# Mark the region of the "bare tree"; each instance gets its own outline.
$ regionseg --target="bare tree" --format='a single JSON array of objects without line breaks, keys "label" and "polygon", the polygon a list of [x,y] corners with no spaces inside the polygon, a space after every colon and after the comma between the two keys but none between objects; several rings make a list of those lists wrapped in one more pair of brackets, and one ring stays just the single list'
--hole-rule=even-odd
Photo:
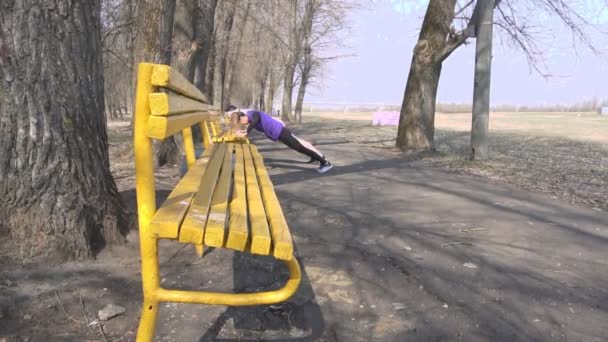
[{"label": "bare tree", "polygon": [[[475,6],[476,0],[430,0],[424,18],[418,42],[415,46],[400,114],[400,120],[396,142],[397,147],[403,149],[430,150],[434,149],[434,123],[436,96],[443,61],[450,56],[452,52],[465,43],[474,33],[474,26],[470,25]],[[522,50],[533,69],[546,76],[543,64],[543,53],[537,42],[537,35],[532,21],[538,18],[538,13],[544,13],[559,18],[572,33],[574,38],[596,52],[596,48],[585,30],[593,25],[579,12],[571,2],[563,0],[543,0],[533,1],[495,0],[496,14],[493,19],[498,32],[510,43]]]},{"label": "bare tree", "polygon": [[306,0],[305,5],[305,13],[302,28],[301,41],[302,51],[298,65],[299,79],[299,86],[294,113],[298,123],[302,123],[302,111],[303,103],[306,92],[308,86],[315,77],[315,73],[321,73],[326,62],[339,58],[347,56],[348,55],[338,55],[330,56],[325,53],[331,48],[334,52],[340,49],[345,49],[343,35],[348,32],[349,27],[346,19],[348,14],[356,5],[350,1],[338,0]]},{"label": "bare tree", "polygon": [[25,256],[51,256],[61,258],[89,258],[107,243],[123,241],[130,224],[110,171],[107,136],[104,113],[104,85],[102,67],[102,43],[99,0],[72,2],[70,6],[52,0],[4,1],[0,7],[0,132],[0,205],[0,222],[9,228],[14,239],[21,244]]},{"label": "bare tree", "polygon": [[285,20],[288,25],[288,36],[287,57],[285,58],[284,65],[285,70],[283,84],[283,96],[281,110],[281,118],[285,121],[292,121],[292,102],[294,83],[294,78],[301,48],[300,42],[301,26],[298,13],[298,0],[289,0],[287,5],[286,18]]}]

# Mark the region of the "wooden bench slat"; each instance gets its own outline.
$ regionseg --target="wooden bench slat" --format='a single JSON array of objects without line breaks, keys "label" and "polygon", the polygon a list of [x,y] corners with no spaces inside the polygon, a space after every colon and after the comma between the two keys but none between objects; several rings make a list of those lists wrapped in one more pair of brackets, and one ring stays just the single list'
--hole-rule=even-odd
[{"label": "wooden bench slat", "polygon": [[151,230],[158,235],[159,238],[178,239],[179,227],[183,220],[194,196],[199,186],[201,178],[208,164],[210,150],[205,150],[202,157],[198,160],[190,168],[155,214],[150,224]]},{"label": "wooden bench slat", "polygon": [[234,146],[233,144],[227,144],[225,149],[223,161],[220,173],[214,193],[212,197],[211,205],[205,230],[205,236],[204,240],[206,245],[213,247],[223,247],[225,239],[225,231],[227,220],[227,213],[229,197],[229,193],[231,188],[233,165],[232,161]]},{"label": "wooden bench slat", "polygon": [[284,215],[267,171],[264,165],[262,156],[255,145],[243,145],[244,149],[250,148],[254,160],[256,172],[269,224],[273,242],[273,254],[276,259],[289,260],[293,257],[293,241]]},{"label": "wooden bench slat", "polygon": [[165,87],[189,97],[203,102],[209,104],[210,101],[207,95],[203,93],[192,84],[174,68],[167,65],[154,65],[151,78],[152,85]]},{"label": "wooden bench slat", "polygon": [[163,116],[187,113],[196,112],[203,112],[208,111],[209,107],[208,105],[193,99],[174,93],[150,93],[149,98],[150,109],[152,115],[159,115]]},{"label": "wooden bench slat", "polygon": [[147,133],[148,137],[161,140],[171,136],[181,131],[185,128],[193,125],[208,118],[210,114],[203,112],[198,113],[194,113],[169,116],[158,116],[152,115],[148,118],[147,127]]},{"label": "wooden bench slat", "polygon": [[235,147],[235,164],[232,196],[230,204],[229,231],[226,247],[240,251],[244,251],[249,237],[247,214],[247,199],[245,177],[245,172],[243,150],[242,145],[238,144]]},{"label": "wooden bench slat", "polygon": [[252,156],[249,148],[243,147],[245,166],[247,201],[250,226],[251,226],[251,240],[250,253],[257,254],[267,255],[270,253],[271,239],[265,211],[258,183]]},{"label": "wooden bench slat", "polygon": [[227,147],[224,143],[223,145],[213,145],[213,149],[210,160],[204,173],[201,179],[200,184],[180,229],[179,236],[179,241],[185,243],[203,244],[204,231],[208,215],[212,197],[219,175],[221,166],[223,162],[224,153]]}]

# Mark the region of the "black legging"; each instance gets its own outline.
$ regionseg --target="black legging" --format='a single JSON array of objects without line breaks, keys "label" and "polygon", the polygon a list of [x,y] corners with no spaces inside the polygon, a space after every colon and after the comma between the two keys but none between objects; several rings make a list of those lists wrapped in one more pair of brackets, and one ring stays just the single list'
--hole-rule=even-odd
[{"label": "black legging", "polygon": [[288,128],[284,127],[281,132],[279,137],[279,141],[280,141],[290,148],[300,153],[304,154],[308,156],[314,160],[324,164],[327,162],[324,156],[319,154],[318,153],[303,146],[300,142],[292,133]]}]

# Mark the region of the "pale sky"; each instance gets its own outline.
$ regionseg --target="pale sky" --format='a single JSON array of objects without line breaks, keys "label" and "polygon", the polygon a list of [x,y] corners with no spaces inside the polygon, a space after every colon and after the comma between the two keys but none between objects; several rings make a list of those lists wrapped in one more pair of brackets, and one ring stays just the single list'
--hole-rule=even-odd
[{"label": "pale sky", "polygon": [[[427,0],[377,0],[375,5],[357,10],[350,19],[353,27],[346,40],[355,56],[335,61],[329,65],[322,89],[311,89],[304,102],[337,102],[401,104],[412,55],[412,50],[417,40]],[[535,72],[530,70],[524,55],[519,51],[502,44],[498,38],[498,31],[494,32],[491,99],[492,104],[514,104],[525,105],[536,104],[573,103],[591,98],[608,99],[608,36],[593,30],[592,35],[603,55],[597,56],[581,45],[575,50],[572,46],[572,36],[551,18],[543,18],[547,26],[541,46],[545,48],[548,71],[556,77],[545,79]],[[470,45],[461,47],[444,62],[437,100],[443,102],[472,103],[475,42],[473,38]],[[578,0],[586,12],[594,14],[589,17],[597,21],[601,30],[608,32],[608,11],[600,0]]]}]

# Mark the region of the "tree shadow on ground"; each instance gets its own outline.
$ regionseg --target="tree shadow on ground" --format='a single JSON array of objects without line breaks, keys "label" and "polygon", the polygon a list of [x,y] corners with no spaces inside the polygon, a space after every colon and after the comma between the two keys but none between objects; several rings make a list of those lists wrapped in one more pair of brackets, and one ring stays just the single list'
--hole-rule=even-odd
[{"label": "tree shadow on ground", "polygon": [[[603,288],[605,276],[597,276],[594,269],[603,265],[608,237],[594,231],[592,227],[606,227],[605,217],[601,213],[574,207],[507,187],[497,187],[474,177],[466,177],[432,168],[415,166],[406,158],[370,159],[335,166],[330,173],[320,176],[305,169],[272,175],[273,185],[280,187],[278,193],[292,227],[311,227],[305,235],[317,245],[330,246],[343,243],[347,246],[331,257],[333,272],[343,270],[356,279],[355,286],[362,286],[373,279],[386,277],[389,271],[402,274],[420,287],[438,303],[438,307],[423,309],[407,309],[410,317],[417,322],[417,333],[405,331],[394,334],[396,340],[419,341],[456,338],[455,333],[465,340],[511,341],[516,340],[541,341],[565,338],[600,341],[608,335],[601,322],[608,316],[607,293]],[[480,220],[487,218],[497,221],[496,235],[467,235],[451,228],[451,224],[471,217]],[[460,321],[443,320],[441,303],[456,311]],[[401,241],[417,251],[431,251],[431,256],[413,255],[400,248],[394,241]],[[399,296],[400,287],[385,286],[381,291],[389,298]],[[583,263],[584,267],[565,270],[553,265],[558,261],[572,265]],[[578,250],[596,253],[586,259],[571,254]],[[478,270],[467,273],[461,266],[472,261]],[[577,321],[567,315],[569,311],[580,313]],[[349,262],[358,258],[366,261],[363,265]],[[437,199],[435,206],[426,198]],[[448,245],[455,241],[459,243],[455,248]],[[386,272],[379,272],[378,268],[387,268]],[[552,267],[559,269],[553,274]]]}]

